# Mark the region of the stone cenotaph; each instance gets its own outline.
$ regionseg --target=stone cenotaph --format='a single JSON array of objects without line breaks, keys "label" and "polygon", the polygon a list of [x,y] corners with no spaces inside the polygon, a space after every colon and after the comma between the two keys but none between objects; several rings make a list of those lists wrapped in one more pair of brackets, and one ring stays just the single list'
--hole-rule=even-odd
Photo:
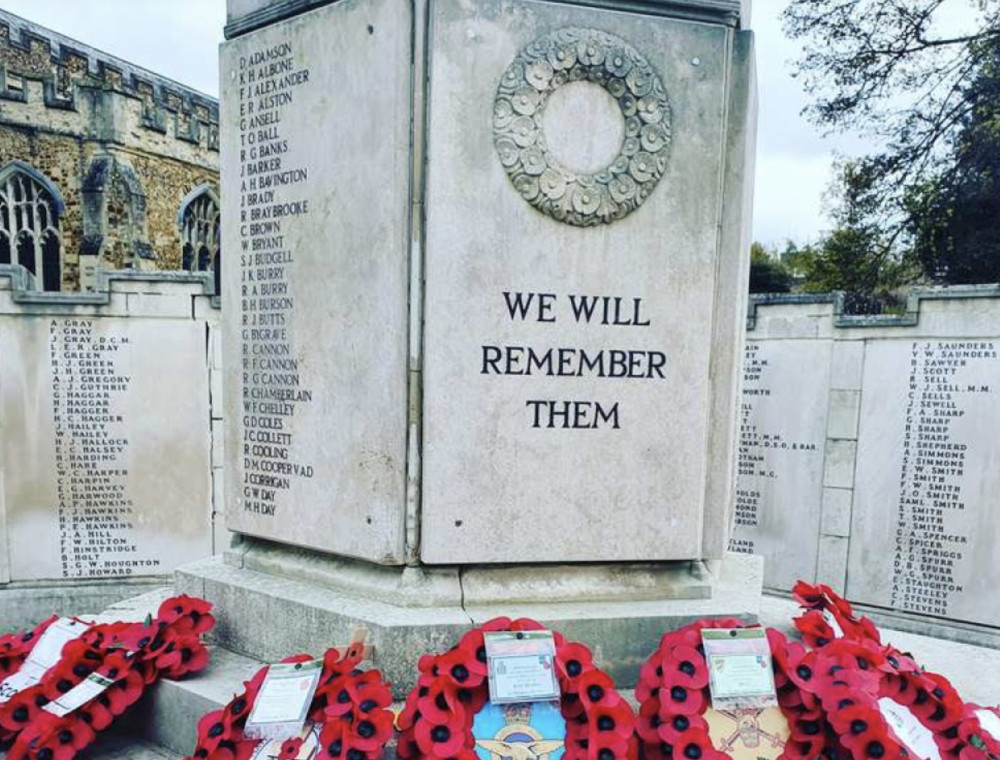
[{"label": "stone cenotaph", "polygon": [[417,656],[453,640],[458,630],[497,614],[533,616],[595,647],[598,658],[627,686],[664,631],[704,615],[755,614],[762,584],[758,558],[726,554],[731,511],[746,279],[755,111],[753,53],[747,5],[736,0],[338,0],[231,0],[221,59],[223,238],[229,260],[223,284],[226,524],[237,536],[224,556],[181,568],[177,585],[218,605],[220,644],[266,660],[346,641],[360,626],[370,631],[376,662],[401,694],[414,681]]}]

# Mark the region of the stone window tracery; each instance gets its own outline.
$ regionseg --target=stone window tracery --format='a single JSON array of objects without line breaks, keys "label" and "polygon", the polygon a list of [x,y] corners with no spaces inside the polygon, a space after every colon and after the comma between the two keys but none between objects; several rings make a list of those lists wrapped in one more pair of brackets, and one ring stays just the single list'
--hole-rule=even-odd
[{"label": "stone window tracery", "polygon": [[61,239],[59,229],[59,218],[63,207],[61,199],[34,170],[11,164],[0,171],[0,264],[20,264],[31,273],[45,291],[61,291]]},{"label": "stone window tracery", "polygon": [[184,204],[181,212],[182,254],[182,268],[187,271],[198,272],[213,272],[217,294],[219,290],[221,261],[220,228],[220,214],[219,207],[215,194],[207,187]]}]

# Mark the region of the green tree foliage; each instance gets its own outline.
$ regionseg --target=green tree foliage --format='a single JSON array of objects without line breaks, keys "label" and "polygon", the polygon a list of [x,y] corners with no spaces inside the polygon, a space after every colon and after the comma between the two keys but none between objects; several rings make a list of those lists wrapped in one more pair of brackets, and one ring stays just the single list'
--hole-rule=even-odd
[{"label": "green tree foliage", "polygon": [[775,260],[763,245],[758,242],[754,242],[751,247],[751,259],[749,289],[749,293],[786,293],[791,290],[792,276],[782,265],[779,261]]},{"label": "green tree foliage", "polygon": [[993,59],[983,69],[973,86],[976,105],[964,119],[947,165],[933,178],[909,188],[905,200],[914,255],[930,278],[942,283],[977,283],[1000,282],[1000,44],[995,44]]},{"label": "green tree foliage", "polygon": [[833,230],[825,235],[803,260],[804,278],[802,290],[810,292],[846,291],[849,311],[876,312],[898,305],[897,290],[920,275],[907,260],[896,255],[894,248],[894,234],[886,231],[880,222],[878,213],[880,205],[877,177],[866,162],[845,162],[839,166],[833,194],[837,201],[830,211]]},{"label": "green tree foliage", "polygon": [[[953,283],[998,280],[996,260],[997,164],[1000,141],[997,136],[1000,0],[791,0],[784,13],[786,33],[804,44],[797,71],[814,101],[807,111],[816,123],[828,131],[854,130],[877,140],[883,149],[848,165],[841,174],[840,218],[823,245],[807,281],[810,288],[838,280],[845,289],[867,285],[859,292],[878,295],[920,274],[907,259],[921,263],[925,276]],[[836,267],[845,267],[841,275],[832,273]]]}]

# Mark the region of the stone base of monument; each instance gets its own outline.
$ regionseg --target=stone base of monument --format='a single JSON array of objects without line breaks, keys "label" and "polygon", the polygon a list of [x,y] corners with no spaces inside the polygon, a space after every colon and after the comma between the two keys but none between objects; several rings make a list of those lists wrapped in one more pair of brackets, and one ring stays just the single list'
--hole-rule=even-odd
[{"label": "stone base of monument", "polygon": [[37,581],[14,582],[3,586],[2,625],[3,629],[20,629],[32,627],[53,614],[62,616],[78,614],[82,611],[98,611],[110,608],[122,601],[145,594],[163,586],[169,581],[165,578],[146,578],[137,581],[116,579],[81,581],[69,585],[64,581],[53,582]]},{"label": "stone base of monument", "polygon": [[700,562],[456,568],[388,567],[351,561],[253,539],[245,539],[222,556],[181,567],[176,574],[176,591],[204,597],[214,603],[218,622],[213,636],[221,646],[263,661],[274,661],[295,652],[319,653],[335,643],[349,641],[357,629],[366,629],[375,650],[374,661],[401,698],[415,683],[417,660],[423,653],[449,648],[469,626],[500,615],[535,618],[592,647],[601,663],[622,687],[633,686],[640,666],[656,646],[663,633],[702,617],[736,616],[756,620],[761,594],[763,569],[759,557],[731,554],[711,568]]}]

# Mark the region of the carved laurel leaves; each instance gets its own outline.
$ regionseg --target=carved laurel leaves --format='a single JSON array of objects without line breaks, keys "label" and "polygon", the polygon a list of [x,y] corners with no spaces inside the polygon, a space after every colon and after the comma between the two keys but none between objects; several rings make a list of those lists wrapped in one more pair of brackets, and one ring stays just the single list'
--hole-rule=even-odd
[{"label": "carved laurel leaves", "polygon": [[[614,222],[630,214],[646,200],[665,171],[671,138],[669,101],[661,80],[640,53],[623,39],[600,30],[572,27],[564,28],[534,40],[522,49],[504,72],[494,102],[494,143],[501,162],[518,193],[535,208],[559,221],[583,227]],[[577,81],[589,81],[606,89],[618,103],[624,122],[624,138],[618,155],[604,169],[592,174],[578,174],[561,165],[547,149],[543,125],[545,106],[551,94],[563,84]]]}]

